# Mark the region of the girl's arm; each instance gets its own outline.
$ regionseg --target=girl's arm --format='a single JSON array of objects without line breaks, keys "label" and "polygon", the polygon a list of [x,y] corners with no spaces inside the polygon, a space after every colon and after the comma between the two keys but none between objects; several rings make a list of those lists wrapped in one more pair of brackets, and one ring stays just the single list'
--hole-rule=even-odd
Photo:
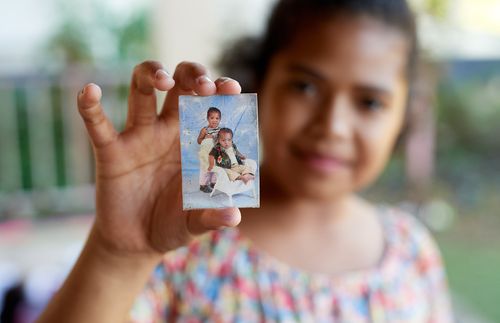
[{"label": "girl's arm", "polygon": [[238,149],[235,149],[236,155],[243,160],[247,159],[246,158]]},{"label": "girl's arm", "polygon": [[153,253],[149,255],[130,254],[118,253],[105,247],[93,230],[77,262],[63,285],[53,298],[39,319],[38,323],[49,322],[53,323],[74,322],[127,322],[129,312],[137,296],[143,288],[155,266],[160,262],[162,257],[160,253]]},{"label": "girl's arm", "polygon": [[201,143],[205,137],[207,132],[206,128],[202,128],[200,131],[199,135],[197,139],[198,144],[202,144]]},{"label": "girl's arm", "polygon": [[[67,279],[39,318],[39,323],[57,323],[90,322],[95,323],[124,322],[136,297],[144,286],[155,265],[159,263],[164,253],[187,244],[195,235],[223,226],[236,226],[241,216],[238,209],[234,208],[222,210],[182,211],[181,192],[179,127],[178,120],[178,95],[196,93],[200,95],[237,94],[242,90],[235,80],[228,82],[212,81],[207,77],[208,71],[200,64],[184,62],[177,67],[173,79],[164,71],[160,63],[149,61],[137,66],[134,70],[130,89],[129,108],[125,131],[120,134],[104,113],[100,102],[102,93],[99,87],[90,83],[78,94],[78,109],[85,123],[93,148],[96,164],[96,217],[90,235],[78,260]],[[168,91],[162,111],[157,114],[155,90]],[[161,321],[161,317],[152,317],[149,321]],[[231,215],[225,220],[224,215]]]}]

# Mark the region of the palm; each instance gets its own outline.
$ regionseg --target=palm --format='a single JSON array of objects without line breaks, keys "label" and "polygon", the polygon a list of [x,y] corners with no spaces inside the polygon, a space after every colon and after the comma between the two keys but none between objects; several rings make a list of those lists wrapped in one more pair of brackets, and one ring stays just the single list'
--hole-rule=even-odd
[{"label": "palm", "polygon": [[[182,211],[181,202],[181,176],[179,134],[177,107],[178,95],[189,91],[171,88],[171,84],[164,83],[158,85],[169,91],[162,112],[157,117],[155,92],[146,87],[147,94],[132,88],[129,100],[129,115],[126,128],[121,134],[116,133],[110,124],[98,125],[87,120],[84,109],[80,108],[85,119],[94,147],[96,162],[97,216],[96,227],[109,245],[122,251],[133,252],[163,252],[184,244],[189,238],[190,234],[186,225],[187,213]],[[136,69],[132,83],[141,82],[140,69]]]},{"label": "palm", "polygon": [[[152,225],[159,222],[162,215],[168,215],[172,218],[180,218],[180,214],[174,214],[165,208],[169,205],[179,206],[176,210],[180,210],[179,195],[169,187],[180,187],[180,167],[178,138],[175,129],[168,129],[162,121],[145,128],[133,129],[120,135],[114,143],[101,149],[96,149],[96,172],[99,179],[97,183],[98,196],[97,205],[97,210],[106,210],[106,217],[100,218],[109,238],[119,242],[125,231],[128,238],[123,241],[126,249],[144,249],[151,247],[157,250],[163,249],[155,242],[150,241],[152,236],[161,236],[166,226]],[[109,201],[117,201],[111,205]]]}]

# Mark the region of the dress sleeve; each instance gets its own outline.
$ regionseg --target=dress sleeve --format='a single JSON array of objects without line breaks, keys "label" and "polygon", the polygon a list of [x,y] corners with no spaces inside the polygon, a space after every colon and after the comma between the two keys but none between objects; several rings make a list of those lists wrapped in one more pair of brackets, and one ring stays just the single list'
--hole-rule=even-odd
[{"label": "dress sleeve", "polygon": [[150,277],[146,285],[136,299],[129,316],[129,323],[141,323],[166,322],[167,309],[169,301],[169,297],[168,286],[165,280],[165,273],[162,267],[158,266]]},{"label": "dress sleeve", "polygon": [[185,280],[184,268],[186,267],[186,260],[188,249],[184,247],[167,254],[161,264],[156,267],[142,291],[138,296],[129,314],[129,323],[148,323],[171,322],[176,322],[180,304],[181,304],[179,291],[181,290]]},{"label": "dress sleeve", "polygon": [[417,268],[427,288],[430,312],[428,323],[432,323],[437,322],[441,323],[454,322],[450,296],[445,270],[439,249],[435,241],[425,226],[416,220],[413,220],[414,224],[414,235],[416,246],[416,260]]},{"label": "dress sleeve", "polygon": [[209,154],[209,155],[214,157],[215,158],[219,157],[218,156],[218,153],[216,148],[214,148],[216,147],[212,148]]}]

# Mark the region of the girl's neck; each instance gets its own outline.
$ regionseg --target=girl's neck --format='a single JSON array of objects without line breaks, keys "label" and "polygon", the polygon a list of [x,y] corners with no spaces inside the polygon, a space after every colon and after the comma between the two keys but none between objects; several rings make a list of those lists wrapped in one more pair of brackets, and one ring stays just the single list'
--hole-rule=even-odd
[{"label": "girl's neck", "polygon": [[384,244],[383,231],[374,207],[354,194],[347,194],[331,200],[325,201],[309,200],[288,195],[276,185],[269,181],[272,177],[268,176],[263,176],[261,199],[261,209],[242,209],[242,221],[239,226],[240,232],[258,248],[292,266],[312,272],[319,272],[331,274],[336,274],[354,269],[369,268],[377,264],[383,253]]},{"label": "girl's neck", "polygon": [[244,213],[249,215],[244,221],[252,222],[257,225],[261,222],[267,226],[279,226],[281,230],[286,229],[294,230],[296,228],[310,228],[335,226],[346,219],[347,215],[372,212],[373,208],[371,205],[353,193],[343,195],[324,201],[293,196],[289,194],[281,188],[279,184],[273,181],[272,176],[266,176],[266,169],[261,169],[264,176],[262,176],[261,203],[261,208],[253,210],[245,210]]}]

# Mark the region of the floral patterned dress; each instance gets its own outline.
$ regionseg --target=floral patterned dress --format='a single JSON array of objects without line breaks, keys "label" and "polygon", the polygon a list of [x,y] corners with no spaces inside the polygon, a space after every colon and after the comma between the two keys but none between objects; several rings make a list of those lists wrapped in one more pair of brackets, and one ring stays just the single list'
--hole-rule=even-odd
[{"label": "floral patterned dress", "polygon": [[258,249],[235,228],[227,228],[205,234],[187,246],[168,253],[163,262],[155,271],[131,312],[131,322],[336,322],[433,322],[444,323],[453,321],[445,274],[438,249],[424,226],[412,217],[396,209],[386,208],[379,213],[385,232],[385,252],[379,264],[372,268],[334,276],[306,272],[288,265]]}]

